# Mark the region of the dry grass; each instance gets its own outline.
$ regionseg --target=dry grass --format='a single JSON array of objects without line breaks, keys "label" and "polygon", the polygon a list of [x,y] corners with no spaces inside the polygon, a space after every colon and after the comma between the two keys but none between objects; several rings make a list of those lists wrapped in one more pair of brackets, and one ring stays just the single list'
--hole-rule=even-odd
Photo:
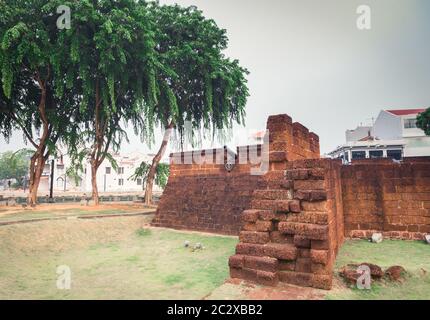
[{"label": "dry grass", "polygon": [[154,211],[154,209],[143,208],[141,204],[126,203],[128,204],[118,203],[112,203],[108,204],[103,204],[99,206],[83,206],[79,204],[43,204],[39,205],[35,208],[23,208],[22,206],[6,207],[1,208],[0,213],[0,222],[19,221],[37,219],[43,219],[67,217],[104,214],[116,214],[139,213]]},{"label": "dry grass", "polygon": [[[233,254],[237,239],[233,237],[225,237],[152,228],[146,226],[150,218],[141,216],[86,220],[50,221],[0,227],[0,299],[200,299],[207,295],[224,282],[228,275],[228,257]],[[72,290],[57,290],[56,285],[56,268],[60,265],[68,265],[72,271]],[[201,242],[206,249],[195,251],[184,247],[184,241],[193,243]]]}]

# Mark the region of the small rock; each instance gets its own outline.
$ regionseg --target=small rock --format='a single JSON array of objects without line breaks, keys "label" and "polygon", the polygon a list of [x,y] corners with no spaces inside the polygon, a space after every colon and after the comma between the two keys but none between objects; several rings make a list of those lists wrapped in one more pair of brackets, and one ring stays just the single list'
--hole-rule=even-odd
[{"label": "small rock", "polygon": [[360,276],[361,274],[357,272],[359,266],[364,265],[368,266],[370,270],[371,278],[375,280],[377,280],[383,277],[384,273],[382,269],[378,266],[373,264],[367,263],[362,263],[360,264],[349,264],[341,268],[339,274],[345,279],[347,283],[354,285],[356,284],[357,280]]},{"label": "small rock", "polygon": [[385,275],[392,281],[400,281],[406,273],[406,271],[403,267],[399,266],[392,266],[385,271]]},{"label": "small rock", "polygon": [[357,273],[357,269],[355,268],[351,268],[351,265],[347,265],[347,266],[342,267],[339,273],[345,280],[348,284],[353,285],[355,285],[359,276],[359,273]]},{"label": "small rock", "polygon": [[372,242],[375,243],[381,243],[383,240],[383,235],[380,233],[376,233],[372,234]]},{"label": "small rock", "polygon": [[184,247],[188,248],[190,244],[190,242],[189,241],[185,241],[184,243]]},{"label": "small rock", "polygon": [[196,250],[202,249],[202,244],[200,243],[196,243],[194,247],[195,251]]},{"label": "small rock", "polygon": [[426,239],[427,244],[430,244],[430,234],[429,234],[425,236],[425,241]]}]

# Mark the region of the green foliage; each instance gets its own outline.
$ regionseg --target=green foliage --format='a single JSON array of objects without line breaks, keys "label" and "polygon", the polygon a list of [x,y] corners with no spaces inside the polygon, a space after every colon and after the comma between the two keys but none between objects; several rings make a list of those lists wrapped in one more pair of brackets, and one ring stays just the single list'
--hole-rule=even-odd
[{"label": "green foliage", "polygon": [[63,34],[57,29],[56,22],[57,16],[55,10],[60,1],[29,0],[25,1],[2,0],[0,14],[0,132],[7,141],[13,130],[18,128],[23,134],[24,142],[29,142],[38,151],[33,154],[46,159],[56,151],[56,145],[64,136],[68,134],[72,116],[79,103],[79,96],[73,91],[66,88],[79,88],[79,80],[72,77],[68,55],[64,55],[64,51],[69,49],[62,46]]},{"label": "green foliage", "polygon": [[159,163],[161,164],[158,164],[156,172],[155,183],[159,186],[164,189],[167,184],[170,172],[170,166],[167,164]]},{"label": "green foliage", "polygon": [[96,168],[106,159],[110,161],[115,169],[115,162],[111,152],[119,151],[122,141],[129,141],[125,129],[129,122],[142,137],[147,136],[143,118],[145,109],[157,95],[153,70],[155,66],[155,46],[147,17],[147,11],[142,1],[119,0],[117,1],[82,1],[69,3],[73,16],[72,28],[60,36],[62,40],[61,45],[72,66],[73,78],[81,80],[79,86],[73,88],[81,101],[73,127],[65,140],[75,167],[81,167],[81,163],[87,158],[97,163]]},{"label": "green foliage", "polygon": [[7,179],[16,179],[17,183],[16,186],[22,186],[24,177],[27,176],[29,168],[29,155],[30,151],[26,149],[23,149],[16,152],[11,152],[11,151],[0,154],[0,180]]},{"label": "green foliage", "polygon": [[417,124],[418,128],[421,128],[425,133],[425,134],[430,136],[430,108],[425,111],[417,116]]},{"label": "green foliage", "polygon": [[[156,185],[157,185],[164,189],[167,184],[169,175],[170,173],[170,168],[168,164],[160,163],[157,166],[155,180]],[[142,179],[143,183],[144,181],[145,183],[148,178],[149,171],[151,167],[151,165],[143,161],[140,165],[135,171],[135,173],[128,179],[131,179],[135,181],[138,179]]]},{"label": "green foliage", "polygon": [[216,133],[216,131],[232,128],[233,122],[243,124],[248,93],[246,76],[249,72],[240,66],[238,61],[226,58],[223,52],[227,47],[228,41],[225,29],[220,29],[212,19],[206,19],[201,11],[192,6],[185,8],[178,5],[160,5],[157,1],[147,4],[154,30],[158,63],[155,72],[159,92],[158,103],[153,106],[154,109],[146,113],[146,124],[156,121],[166,128],[172,121],[180,137],[184,135],[185,121],[190,121],[195,131],[190,140],[194,141],[200,131]]},{"label": "green foliage", "polygon": [[[226,58],[223,52],[227,47],[228,40],[224,29],[220,29],[213,20],[205,18],[200,10],[193,7],[184,8],[177,5],[161,5],[157,2],[146,2],[142,0],[101,0],[97,1],[31,0],[26,1],[2,0],[0,15],[0,122],[0,133],[8,140],[13,129],[20,128],[24,134],[25,141],[29,141],[45,158],[54,153],[57,142],[62,142],[68,147],[75,173],[82,169],[82,162],[89,158],[99,166],[105,159],[112,160],[112,152],[118,151],[122,142],[128,140],[125,129],[129,123],[133,126],[134,132],[149,143],[153,140],[154,127],[158,124],[165,127],[172,123],[179,134],[183,137],[185,121],[190,121],[196,132],[205,131],[215,133],[221,129],[231,128],[234,122],[243,123],[248,92],[246,77],[248,71],[240,66],[238,61]],[[71,30],[58,30],[56,9],[59,5],[70,6],[72,14]],[[165,185],[168,168],[163,168],[158,183]],[[46,88],[46,112],[42,112],[40,106]],[[41,132],[47,132],[47,140],[37,140]]]}]

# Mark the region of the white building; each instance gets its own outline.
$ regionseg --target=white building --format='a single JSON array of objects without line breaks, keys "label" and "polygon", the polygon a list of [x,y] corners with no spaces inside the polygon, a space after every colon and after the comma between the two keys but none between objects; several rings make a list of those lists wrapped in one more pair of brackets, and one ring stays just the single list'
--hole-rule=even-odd
[{"label": "white building", "polygon": [[[109,161],[105,160],[100,166],[97,173],[97,182],[99,193],[108,192],[113,192],[117,193],[124,192],[138,192],[144,189],[142,178],[135,181],[130,178],[143,161],[151,163],[154,155],[148,155],[137,152],[126,154],[114,154],[113,157],[116,160],[118,167],[116,172]],[[71,163],[68,155],[60,155],[54,162],[54,183],[53,188],[54,192],[66,192],[91,193],[92,189],[91,178],[91,167],[89,163],[84,164],[84,172],[81,173],[77,181],[66,173]],[[40,185],[39,190],[44,193],[49,192],[52,160],[49,160],[45,166]],[[158,186],[154,185],[154,191],[160,191]]]},{"label": "white building", "polygon": [[423,130],[417,128],[416,123],[417,115],[426,109],[404,109],[402,110],[382,110],[376,120],[373,126],[360,126],[353,130],[346,130],[346,143],[338,147],[328,155],[334,158],[340,158],[347,162],[353,160],[371,158],[390,158],[400,160],[405,157],[417,157],[430,156],[430,137],[426,136]]}]

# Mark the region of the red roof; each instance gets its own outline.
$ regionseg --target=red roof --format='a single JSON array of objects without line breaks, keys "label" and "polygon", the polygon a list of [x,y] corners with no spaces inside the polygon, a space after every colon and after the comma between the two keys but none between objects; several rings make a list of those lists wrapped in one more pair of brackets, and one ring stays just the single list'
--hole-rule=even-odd
[{"label": "red roof", "polygon": [[398,116],[408,115],[421,113],[425,111],[427,109],[403,109],[399,110],[386,110],[386,111]]}]

